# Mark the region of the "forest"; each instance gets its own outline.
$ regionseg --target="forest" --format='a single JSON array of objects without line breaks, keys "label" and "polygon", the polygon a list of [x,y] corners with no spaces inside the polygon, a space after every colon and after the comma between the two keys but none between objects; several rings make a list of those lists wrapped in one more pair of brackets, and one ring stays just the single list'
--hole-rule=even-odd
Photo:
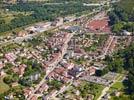
[{"label": "forest", "polygon": [[133,6],[134,8],[134,4],[133,0],[122,0],[121,2],[117,3],[114,5],[113,4],[113,9],[114,10],[110,11],[109,16],[110,20],[110,24],[112,27],[112,31],[119,34],[122,30],[126,30],[132,32],[134,31],[134,10]]},{"label": "forest", "polygon": [[26,15],[22,15],[13,19],[12,19],[10,23],[5,23],[5,21],[4,20],[0,20],[0,33],[3,32],[4,32],[20,27],[27,25],[32,24],[36,22],[43,21],[52,21],[56,18],[60,16],[60,17],[64,16],[62,17],[69,15],[76,14],[80,13],[84,11],[91,11],[93,7],[82,6],[84,5],[81,3],[71,3],[67,4],[53,5],[45,5],[41,3],[30,2],[30,3],[19,4],[19,3],[17,4],[9,5],[4,8],[4,9],[8,9],[9,11],[10,13],[10,11],[21,12],[32,12],[32,14],[25,16]]}]

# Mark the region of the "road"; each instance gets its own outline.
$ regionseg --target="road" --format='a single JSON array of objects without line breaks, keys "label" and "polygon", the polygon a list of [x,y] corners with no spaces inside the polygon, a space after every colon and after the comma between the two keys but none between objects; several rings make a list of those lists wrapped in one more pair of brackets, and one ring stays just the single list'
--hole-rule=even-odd
[{"label": "road", "polygon": [[115,37],[116,36],[111,36],[110,42],[109,43],[104,52],[104,55],[107,55],[109,49]]}]

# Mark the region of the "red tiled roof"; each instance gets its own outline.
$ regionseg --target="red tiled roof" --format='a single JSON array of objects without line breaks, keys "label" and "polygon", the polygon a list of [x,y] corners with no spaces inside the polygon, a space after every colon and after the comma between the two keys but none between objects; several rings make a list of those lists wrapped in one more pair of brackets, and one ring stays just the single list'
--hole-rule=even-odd
[{"label": "red tiled roof", "polygon": [[108,25],[108,20],[107,19],[104,19],[100,20],[94,20],[90,21],[87,25],[87,29],[88,28],[92,31],[96,31],[94,32],[99,31],[106,32],[110,32],[110,29]]},{"label": "red tiled roof", "polygon": [[38,98],[38,97],[34,95],[35,96],[31,96],[33,97],[29,100],[37,100]]},{"label": "red tiled roof", "polygon": [[59,67],[61,68],[55,68],[54,71],[55,72],[58,74],[62,75],[65,70],[63,67]]}]

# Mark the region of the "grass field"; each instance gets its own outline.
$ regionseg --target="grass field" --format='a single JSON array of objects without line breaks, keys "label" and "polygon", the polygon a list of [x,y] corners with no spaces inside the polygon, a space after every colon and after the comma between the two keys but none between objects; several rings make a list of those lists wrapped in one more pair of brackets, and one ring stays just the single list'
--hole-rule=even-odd
[{"label": "grass field", "polygon": [[93,100],[97,100],[100,95],[101,95],[102,91],[104,88],[104,86],[100,85],[98,85],[98,89]]},{"label": "grass field", "polygon": [[113,85],[111,88],[118,89],[116,90],[124,89],[124,86],[122,82],[117,82],[114,84]]},{"label": "grass field", "polygon": [[9,90],[9,86],[3,82],[3,78],[0,78],[0,94],[1,94]]}]

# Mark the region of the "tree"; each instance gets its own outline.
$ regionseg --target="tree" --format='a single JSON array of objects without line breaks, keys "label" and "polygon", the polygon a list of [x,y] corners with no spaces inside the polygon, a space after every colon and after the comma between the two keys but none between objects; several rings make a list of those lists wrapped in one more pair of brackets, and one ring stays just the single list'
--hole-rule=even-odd
[{"label": "tree", "polygon": [[7,84],[11,84],[12,83],[12,79],[11,76],[8,76],[4,77],[4,82]]},{"label": "tree", "polygon": [[56,80],[53,80],[48,83],[49,84],[52,86],[54,86],[52,87],[56,89],[60,89],[60,88],[62,84],[61,82]]},{"label": "tree", "polygon": [[119,18],[118,17],[115,13],[111,11],[109,14],[110,24],[110,25],[117,24],[115,23],[119,22]]},{"label": "tree", "polygon": [[0,24],[5,24],[5,20],[1,19],[0,20]]},{"label": "tree", "polygon": [[112,67],[111,71],[118,72],[122,72],[124,64],[123,59],[121,58],[115,58],[112,63]]},{"label": "tree", "polygon": [[119,23],[114,24],[113,28],[112,26],[112,31],[116,33],[122,32],[121,31],[123,27],[123,23],[121,22],[117,22]]},{"label": "tree", "polygon": [[109,72],[109,71],[108,67],[105,67],[105,68],[101,70],[97,70],[96,73],[97,76],[102,76]]},{"label": "tree", "polygon": [[[134,72],[133,71],[129,71],[128,78],[128,89],[129,93],[133,94],[134,92]],[[133,70],[134,70],[134,69],[133,68]]]},{"label": "tree", "polygon": [[[122,32],[120,31],[122,30],[127,30],[131,32],[133,32],[134,26],[133,28],[133,24],[130,25],[129,23],[133,23],[134,19],[134,11],[132,10],[133,8],[133,4],[134,6],[133,0],[125,0],[121,1],[117,3],[114,4],[113,8],[114,9],[110,11],[109,16],[110,20],[110,24],[112,27],[112,31],[116,33]],[[126,24],[121,24],[121,22],[123,22]],[[117,35],[119,35],[118,33]]]},{"label": "tree", "polygon": [[30,80],[27,78],[21,78],[20,80],[19,78],[19,83],[24,86],[31,86],[32,85],[32,81],[28,81]]}]

